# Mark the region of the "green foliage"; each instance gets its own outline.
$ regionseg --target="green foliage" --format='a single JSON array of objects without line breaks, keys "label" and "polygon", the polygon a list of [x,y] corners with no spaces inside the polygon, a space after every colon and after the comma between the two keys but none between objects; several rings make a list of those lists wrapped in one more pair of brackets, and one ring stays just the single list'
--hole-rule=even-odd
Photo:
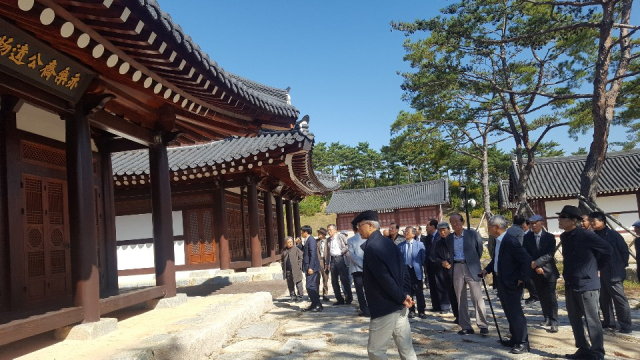
[{"label": "green foliage", "polygon": [[323,211],[323,205],[325,202],[322,196],[306,196],[299,204],[299,210],[301,215],[308,216],[312,216]]}]

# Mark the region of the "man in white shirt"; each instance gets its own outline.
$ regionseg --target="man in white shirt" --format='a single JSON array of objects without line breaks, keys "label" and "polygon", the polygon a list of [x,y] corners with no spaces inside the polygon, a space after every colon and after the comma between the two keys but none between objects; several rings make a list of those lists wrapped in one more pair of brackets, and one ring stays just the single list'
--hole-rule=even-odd
[{"label": "man in white shirt", "polygon": [[[348,245],[346,236],[338,232],[335,224],[331,224],[327,226],[329,238],[327,239],[328,243],[328,253],[325,261],[329,263],[330,269],[332,287],[337,301],[332,305],[341,305],[350,304],[353,300],[347,267],[348,253]],[[341,283],[345,293],[344,298],[341,292],[340,283]]]}]

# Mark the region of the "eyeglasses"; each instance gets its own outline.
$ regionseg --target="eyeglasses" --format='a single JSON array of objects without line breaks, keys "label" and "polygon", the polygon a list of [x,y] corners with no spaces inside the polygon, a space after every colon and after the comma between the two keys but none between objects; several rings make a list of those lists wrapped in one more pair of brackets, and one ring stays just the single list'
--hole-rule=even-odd
[{"label": "eyeglasses", "polygon": [[364,222],[356,225],[358,229],[367,224],[369,224],[368,222]]}]

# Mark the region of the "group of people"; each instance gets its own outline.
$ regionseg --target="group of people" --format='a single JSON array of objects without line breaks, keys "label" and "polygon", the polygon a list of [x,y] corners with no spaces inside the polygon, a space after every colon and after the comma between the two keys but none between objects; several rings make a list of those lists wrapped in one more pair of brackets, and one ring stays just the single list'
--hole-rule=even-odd
[{"label": "group of people", "polygon": [[[482,267],[483,241],[478,232],[465,227],[465,218],[457,213],[450,215],[448,223],[430,219],[423,235],[421,227],[406,227],[402,235],[395,223],[381,233],[376,211],[365,211],[352,220],[355,235],[348,239],[332,225],[318,231],[318,239],[312,238],[310,226],[302,227],[302,251],[295,246],[292,239],[287,238],[287,249],[283,254],[283,266],[293,301],[299,300],[302,294],[301,273],[307,274],[307,290],[312,305],[304,311],[323,311],[318,291],[321,273],[323,277],[323,299],[327,301],[327,282],[330,274],[337,305],[352,303],[351,278],[355,284],[361,315],[371,317],[368,350],[370,359],[385,359],[388,340],[393,336],[402,359],[415,359],[408,319],[413,317],[426,318],[426,303],[423,290],[423,281],[427,281],[431,299],[431,311],[445,313],[452,311],[462,335],[474,334],[468,307],[468,294],[475,309],[475,321],[481,335],[489,335],[489,329],[482,289],[485,275],[492,274],[493,282],[509,325],[510,338],[502,341],[502,345],[509,347],[514,355],[530,352],[526,318],[521,303],[525,287],[530,292],[528,302],[539,301],[544,318],[541,324],[551,333],[558,332],[558,307],[556,285],[560,274],[556,265],[556,237],[544,229],[544,219],[540,214],[527,218],[515,216],[512,227],[501,215],[492,216],[488,221],[490,263]],[[605,213],[597,212],[589,213],[585,222],[581,211],[575,206],[565,206],[558,214],[564,269],[566,308],[578,351],[564,356],[570,359],[604,359],[603,328],[616,329],[616,319],[622,333],[632,333],[630,309],[623,285],[629,258],[629,248],[620,234],[607,226]],[[290,268],[294,261],[302,267],[297,278]],[[636,233],[640,233],[640,220],[633,224]],[[640,247],[640,237],[635,240],[636,252]]]},{"label": "group of people", "polygon": [[[330,224],[325,228],[317,229],[317,238],[312,236],[312,228],[307,225],[301,227],[301,237],[295,240],[291,237],[284,238],[286,247],[281,255],[281,261],[284,278],[287,280],[291,301],[300,302],[304,293],[302,283],[302,274],[306,275],[306,289],[312,305],[307,308],[302,311],[321,312],[325,309],[321,301],[329,302],[328,291],[328,284],[330,278],[335,300],[333,306],[348,305],[353,302],[351,283],[355,285],[359,308],[359,316],[370,316],[363,286],[363,256],[364,250],[360,247],[364,241],[354,228],[355,235],[349,238],[343,233],[339,233],[335,224]],[[322,301],[320,299],[320,287],[322,281]]]}]

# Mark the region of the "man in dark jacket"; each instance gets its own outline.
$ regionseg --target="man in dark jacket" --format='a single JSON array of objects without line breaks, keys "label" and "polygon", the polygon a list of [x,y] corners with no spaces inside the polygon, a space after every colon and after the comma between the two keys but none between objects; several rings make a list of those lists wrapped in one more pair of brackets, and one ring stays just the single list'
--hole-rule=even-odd
[{"label": "man in dark jacket", "polygon": [[[581,212],[576,206],[566,205],[559,214],[558,227],[564,231],[560,236],[561,240],[564,267],[563,276],[565,283],[566,308],[575,339],[576,353],[564,355],[570,359],[604,359],[605,351],[603,341],[603,331],[598,312],[600,283],[597,270],[605,268],[610,259],[612,251],[611,246],[594,233],[577,226],[583,216]],[[588,328],[589,342],[585,335],[583,317]]]},{"label": "man in dark jacket", "polygon": [[[635,253],[636,257],[637,257],[640,252],[640,219],[633,224],[635,234],[639,236],[634,240]],[[640,261],[637,260],[637,274],[636,274],[639,281],[640,281]]]},{"label": "man in dark jacket", "polygon": [[315,239],[312,235],[312,229],[309,225],[301,226],[301,234],[303,238],[306,238],[304,249],[303,264],[303,270],[306,275],[306,288],[311,304],[308,308],[302,310],[304,311],[323,312],[323,307],[320,301],[317,278],[320,274],[321,268],[317,252],[317,244]]},{"label": "man in dark jacket", "polygon": [[507,233],[507,221],[502,215],[495,215],[488,220],[488,232],[497,239],[494,257],[481,273],[483,277],[488,273],[493,273],[495,282],[497,282],[498,295],[509,324],[509,330],[512,336],[510,340],[502,342],[504,346],[512,347],[510,352],[514,354],[522,354],[530,351],[526,319],[520,305],[524,284],[531,276],[529,265],[531,261],[531,257],[515,237]]},{"label": "man in dark jacket", "polygon": [[589,216],[592,228],[596,234],[606,241],[612,248],[611,259],[605,268],[601,270],[600,279],[601,284],[600,297],[600,307],[604,319],[602,324],[604,328],[616,329],[614,314],[614,310],[621,328],[619,332],[627,334],[632,333],[631,313],[630,306],[625,294],[624,289],[623,282],[626,278],[626,270],[629,260],[629,249],[626,243],[620,234],[607,226],[605,214],[601,212],[592,212]]},{"label": "man in dark jacket", "polygon": [[430,311],[448,312],[450,307],[446,293],[446,289],[442,265],[441,266],[441,261],[437,261],[436,256],[436,243],[440,240],[440,236],[437,230],[438,225],[438,221],[432,218],[426,226],[426,236],[423,237],[423,242],[425,247],[426,253],[424,268],[425,268],[425,275],[427,279],[430,293],[432,307]]},{"label": "man in dark jacket", "polygon": [[529,219],[531,226],[531,230],[524,237],[524,242],[523,246],[532,258],[531,265],[533,282],[537,291],[544,318],[542,326],[550,326],[549,331],[553,333],[558,332],[558,307],[556,293],[556,286],[559,275],[554,256],[556,251],[556,240],[554,235],[549,233],[543,229],[543,217],[536,214]]},{"label": "man in dark jacket", "polygon": [[383,237],[379,230],[378,218],[376,211],[365,211],[354,218],[352,223],[356,225],[361,238],[366,240],[361,246],[364,251],[363,270],[364,289],[371,317],[367,350],[370,359],[387,359],[386,353],[389,341],[393,337],[399,352],[401,359],[417,359],[412,343],[411,330],[408,319],[408,309],[412,306],[410,277],[406,270],[405,262],[397,246],[387,238]]},{"label": "man in dark jacket", "polygon": [[446,309],[447,304],[450,307],[455,318],[453,323],[457,324],[459,323],[458,316],[458,306],[455,289],[453,285],[453,281],[450,270],[453,262],[452,256],[446,244],[445,239],[450,235],[450,225],[446,222],[440,222],[438,225],[438,231],[440,238],[435,244],[436,260],[440,266],[440,272],[444,281],[443,285],[446,292],[442,298],[441,296],[441,305],[443,309]]},{"label": "man in dark jacket", "polygon": [[[303,291],[302,280],[302,268],[303,252],[296,246],[294,246],[294,240],[290,235],[285,238],[286,249],[281,253],[281,264],[283,272],[283,277],[286,279],[290,295],[291,301],[302,302]],[[297,289],[297,295],[296,292],[296,287]]]}]

